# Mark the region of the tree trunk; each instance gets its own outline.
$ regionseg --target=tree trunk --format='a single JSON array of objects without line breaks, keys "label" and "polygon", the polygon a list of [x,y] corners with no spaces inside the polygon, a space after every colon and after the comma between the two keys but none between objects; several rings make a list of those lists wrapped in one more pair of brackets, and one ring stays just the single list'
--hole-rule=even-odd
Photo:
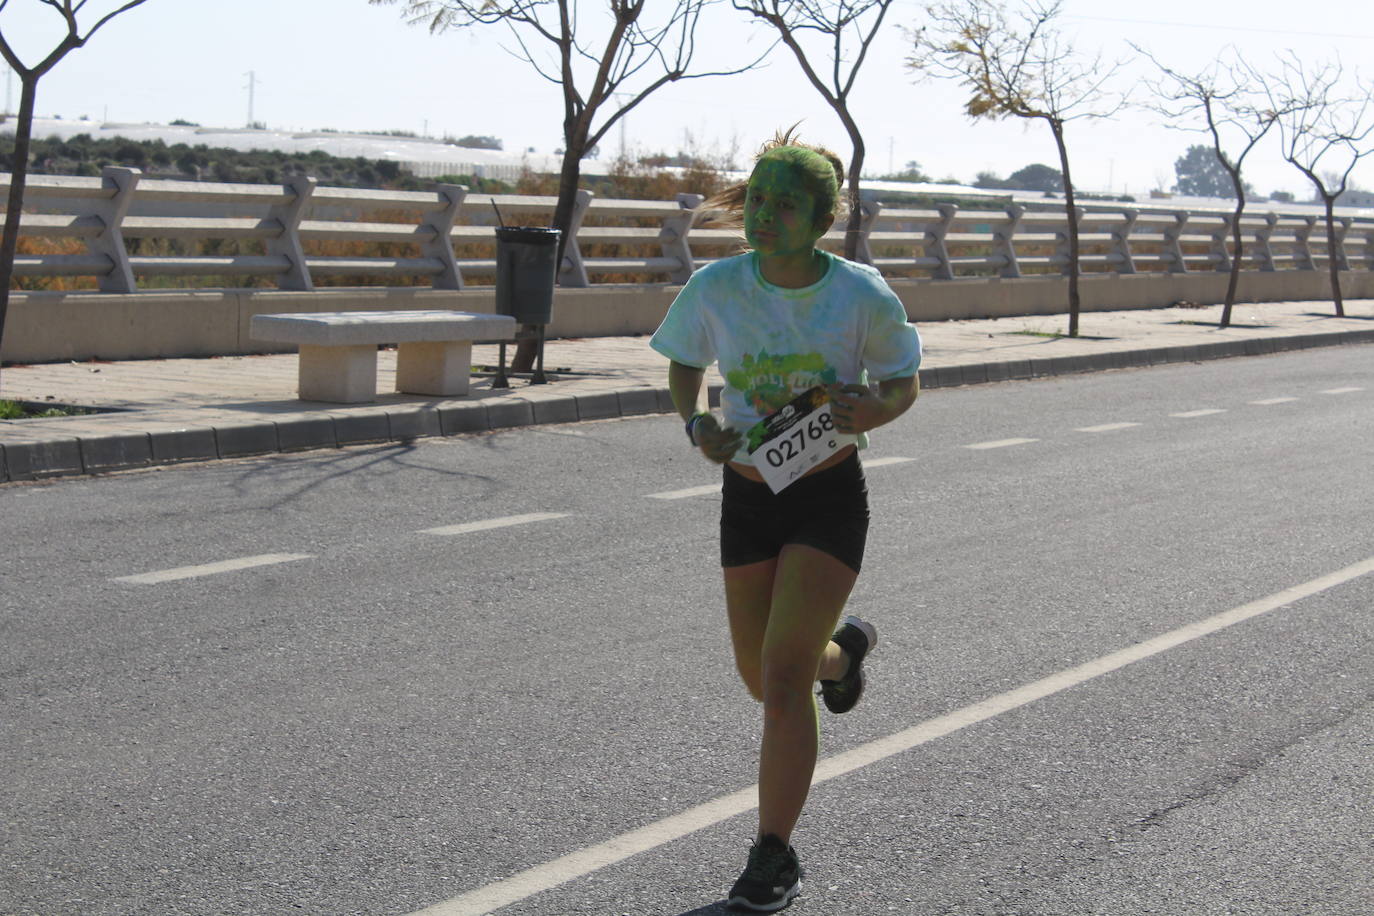
[{"label": "tree trunk", "polygon": [[1239,275],[1242,267],[1243,249],[1242,234],[1240,220],[1246,204],[1243,184],[1240,178],[1239,170],[1230,173],[1237,196],[1237,205],[1234,211],[1232,228],[1234,244],[1234,254],[1230,269],[1228,283],[1222,315],[1219,324],[1220,329],[1229,327],[1238,286]]},{"label": "tree trunk", "polygon": [[13,166],[10,183],[3,236],[0,240],[0,349],[2,347],[19,233],[23,198],[28,169],[28,162],[38,74],[31,74],[21,78],[21,96],[12,157]]},{"label": "tree trunk", "polygon": [[1079,238],[1077,213],[1067,151],[1061,122],[1051,120],[1050,124],[1059,153],[1065,193],[1065,203],[1069,241],[1069,263],[1068,267],[1069,287],[1069,314],[1068,337],[1077,337],[1079,328],[1080,299],[1079,286]]},{"label": "tree trunk", "polygon": [[1337,240],[1334,230],[1334,205],[1336,196],[1324,192],[1328,255],[1328,263],[1332,294],[1336,317],[1345,317],[1340,279],[1340,260],[1338,254]]},{"label": "tree trunk", "polygon": [[[560,231],[555,270],[561,271],[564,252],[569,240],[569,234],[580,178],[580,162],[585,149],[587,132],[583,124],[577,123],[565,132],[565,148],[560,170],[559,191],[551,226]],[[511,364],[511,372],[528,372],[533,370],[539,343],[533,339],[525,339],[518,342]]]},{"label": "tree trunk", "polygon": [[862,214],[860,191],[860,179],[866,150],[862,135],[857,124],[850,115],[847,109],[837,106],[837,111],[849,135],[853,150],[847,178],[849,211],[844,244],[844,258],[853,261],[858,260],[858,247],[861,234]]}]

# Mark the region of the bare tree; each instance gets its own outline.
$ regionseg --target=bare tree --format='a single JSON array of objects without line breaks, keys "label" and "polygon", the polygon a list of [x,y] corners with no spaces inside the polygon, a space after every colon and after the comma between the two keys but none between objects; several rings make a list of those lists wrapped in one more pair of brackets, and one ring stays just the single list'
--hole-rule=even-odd
[{"label": "bare tree", "polygon": [[[20,103],[16,122],[11,174],[3,236],[0,240],[0,345],[2,345],[20,226],[38,81],[72,50],[81,47],[104,25],[119,14],[142,4],[146,0],[129,0],[108,11],[83,33],[78,22],[78,15],[90,0],[38,0],[54,9],[64,22],[66,32],[53,50],[33,66],[26,66],[20,59],[0,25],[0,53],[21,82]],[[10,0],[0,0],[0,15],[4,11]]]},{"label": "bare tree", "polygon": [[[606,0],[605,27],[594,30],[590,16],[584,24],[576,0],[368,0],[375,5],[405,4],[404,17],[413,24],[426,24],[432,33],[483,26],[505,26],[514,40],[513,56],[528,63],[542,77],[560,88],[563,100],[563,148],[557,204],[551,225],[561,231],[559,256],[566,244],[580,178],[580,161],[599,144],[610,128],[655,91],[678,80],[737,74],[755,66],[762,57],[728,70],[690,72],[696,49],[696,31],[702,12],[717,0],[656,0],[654,8],[663,18],[645,22],[646,0]],[[513,365],[518,371],[529,369],[535,347],[523,341]]]},{"label": "bare tree", "polygon": [[[732,0],[735,8],[765,22],[777,32],[780,39],[793,53],[804,74],[839,117],[851,141],[852,150],[847,177],[849,214],[844,245],[845,257],[852,260],[857,258],[861,221],[860,182],[865,153],[862,133],[850,110],[849,99],[867,52],[894,0]],[[811,32],[828,46],[829,77],[822,78],[803,43]],[[846,51],[847,45],[857,42],[857,48],[851,59]]]},{"label": "bare tree", "polygon": [[960,80],[971,92],[964,111],[972,118],[1020,118],[1045,121],[1053,134],[1061,163],[1069,241],[1069,337],[1077,336],[1080,310],[1078,218],[1064,126],[1072,120],[1110,118],[1126,104],[1125,98],[1104,88],[1118,68],[1117,64],[1104,64],[1100,55],[1092,60],[1081,59],[1053,28],[1064,0],[1030,0],[1018,13],[1018,22],[1009,22],[1004,5],[993,0],[953,0],[928,7],[930,25],[912,34],[914,49],[907,66],[916,73]]},{"label": "bare tree", "polygon": [[1266,85],[1271,105],[1285,109],[1279,121],[1283,157],[1309,178],[1324,204],[1330,281],[1336,317],[1345,316],[1340,278],[1343,258],[1335,229],[1334,204],[1347,189],[1350,175],[1360,160],[1374,152],[1374,107],[1370,107],[1374,87],[1357,85],[1353,96],[1341,97],[1344,72],[1339,61],[1307,65],[1292,52],[1280,56],[1278,71],[1270,76]]},{"label": "bare tree", "polygon": [[1167,126],[1208,132],[1212,142],[1212,151],[1232,182],[1237,202],[1231,220],[1234,253],[1230,265],[1228,284],[1219,327],[1229,327],[1244,255],[1241,218],[1247,203],[1242,171],[1244,160],[1276,124],[1281,112],[1274,105],[1264,104],[1261,94],[1262,81],[1233,48],[1199,74],[1184,73],[1167,67],[1148,52],[1132,44],[1158,67],[1162,75],[1161,82],[1152,85],[1156,98],[1148,106],[1165,117]]}]

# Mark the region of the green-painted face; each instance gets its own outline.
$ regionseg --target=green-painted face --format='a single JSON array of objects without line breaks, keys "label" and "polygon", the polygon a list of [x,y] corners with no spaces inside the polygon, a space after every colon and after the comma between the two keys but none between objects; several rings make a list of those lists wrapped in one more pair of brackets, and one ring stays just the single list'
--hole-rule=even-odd
[{"label": "green-painted face", "polygon": [[831,220],[822,218],[818,223],[815,218],[816,197],[802,187],[791,165],[775,160],[764,159],[757,164],[749,179],[744,214],[745,235],[750,246],[764,256],[783,256],[807,254],[813,249],[817,240],[828,230]]}]

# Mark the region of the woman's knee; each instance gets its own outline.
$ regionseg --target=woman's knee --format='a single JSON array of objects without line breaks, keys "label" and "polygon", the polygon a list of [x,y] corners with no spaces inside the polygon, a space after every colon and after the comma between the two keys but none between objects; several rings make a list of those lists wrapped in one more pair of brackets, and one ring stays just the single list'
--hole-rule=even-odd
[{"label": "woman's knee", "polygon": [[776,708],[780,710],[804,699],[808,702],[815,678],[815,666],[797,662],[793,659],[771,663],[765,658],[760,679],[760,697],[767,707]]},{"label": "woman's knee", "polygon": [[756,662],[748,662],[736,657],[736,667],[738,672],[750,695],[758,702],[763,702],[764,698],[763,678],[760,664]]}]

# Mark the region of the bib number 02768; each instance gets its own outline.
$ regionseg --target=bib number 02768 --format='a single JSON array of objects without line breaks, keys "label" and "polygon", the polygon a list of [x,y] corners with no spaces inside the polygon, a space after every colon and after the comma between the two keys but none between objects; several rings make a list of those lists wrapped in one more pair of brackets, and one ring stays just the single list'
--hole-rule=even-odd
[{"label": "bib number 02768", "polygon": [[817,386],[803,393],[749,429],[747,433],[747,449],[754,461],[754,465],[775,494],[780,492],[811,469],[856,440],[857,436],[836,432],[829,394],[824,387]]}]

